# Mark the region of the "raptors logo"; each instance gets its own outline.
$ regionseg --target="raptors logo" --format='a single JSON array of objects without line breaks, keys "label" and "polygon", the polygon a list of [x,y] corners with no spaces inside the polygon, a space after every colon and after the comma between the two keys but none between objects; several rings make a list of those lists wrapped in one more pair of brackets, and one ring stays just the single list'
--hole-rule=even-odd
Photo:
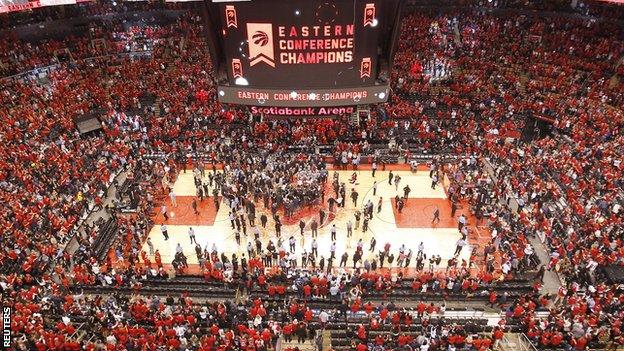
[{"label": "raptors logo", "polygon": [[371,61],[370,57],[367,57],[362,59],[361,65],[360,78],[369,77],[370,79],[371,73]]},{"label": "raptors logo", "polygon": [[240,60],[241,59],[232,59],[232,69],[234,78],[242,78],[243,76],[242,66]]},{"label": "raptors logo", "polygon": [[258,31],[253,34],[252,38],[255,45],[264,46],[266,46],[268,43],[268,36],[265,32],[259,31]]},{"label": "raptors logo", "polygon": [[247,33],[249,48],[249,52],[250,66],[253,66],[261,62],[263,62],[271,67],[275,67],[274,54],[274,49],[272,24],[268,23],[247,23]]},{"label": "raptors logo", "polygon": [[365,4],[363,25],[364,27],[369,26],[373,27],[374,26],[375,14],[375,4],[373,3]]},{"label": "raptors logo", "polygon": [[228,28],[232,27],[237,28],[237,19],[236,10],[234,6],[228,5],[225,8],[226,20],[227,26]]}]

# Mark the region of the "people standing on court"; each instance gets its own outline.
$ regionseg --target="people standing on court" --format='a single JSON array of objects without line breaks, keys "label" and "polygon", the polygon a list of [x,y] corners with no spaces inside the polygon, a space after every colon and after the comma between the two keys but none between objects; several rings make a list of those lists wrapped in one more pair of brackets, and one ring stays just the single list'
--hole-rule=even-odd
[{"label": "people standing on court", "polygon": [[231,225],[231,229],[235,229],[236,225],[235,227],[235,220],[236,218],[233,212],[231,211],[228,216],[228,218],[230,221]]},{"label": "people standing on court", "polygon": [[347,259],[348,261],[348,256],[349,256],[347,252],[346,252],[342,254],[341,260],[339,266],[340,268],[346,267]]},{"label": "people standing on court", "polygon": [[191,204],[191,206],[193,210],[195,215],[199,215],[199,213],[196,199],[194,197]]},{"label": "people standing on court", "polygon": [[436,223],[436,224],[440,222],[440,213],[439,208],[436,208],[433,215],[434,215],[431,223],[433,224]]},{"label": "people standing on court", "polygon": [[349,239],[352,235],[353,228],[353,224],[351,220],[352,219],[349,219],[346,224],[347,232],[347,236]]},{"label": "people standing on court", "polygon": [[418,247],[417,257],[418,256],[424,255],[424,243],[421,241]]},{"label": "people standing on court", "polygon": [[161,213],[163,216],[165,221],[168,221],[169,217],[167,212],[168,210],[166,205],[164,203],[161,207]]},{"label": "people standing on court", "polygon": [[466,225],[467,221],[467,220],[464,214],[461,214],[458,220],[458,229],[460,232],[465,225]]},{"label": "people standing on court", "polygon": [[204,193],[201,187],[196,187],[196,197],[200,198],[200,201],[203,201],[204,197]]},{"label": "people standing on court", "polygon": [[165,224],[163,223],[160,228],[161,232],[165,239],[166,240],[170,239],[169,238],[167,228]]},{"label": "people standing on court", "polygon": [[170,200],[173,207],[177,207],[177,203],[176,196],[175,192],[172,189],[169,194]]},{"label": "people standing on court", "polygon": [[342,200],[338,205],[338,207],[343,207],[344,209],[346,202],[346,187],[344,183],[342,183],[340,189],[339,194],[340,196],[338,197]]},{"label": "people standing on court", "polygon": [[430,178],[433,178],[433,176],[436,172],[437,167],[436,166],[435,162],[432,162],[430,165],[430,172],[429,174]]},{"label": "people standing on court", "polygon": [[196,237],[195,238],[195,233],[192,227],[189,227],[188,233],[190,238],[191,244],[195,243],[196,244],[197,244]]},{"label": "people standing on court", "polygon": [[318,222],[315,220],[317,219],[313,219],[310,225],[312,238],[313,237],[317,237],[318,233]]},{"label": "people standing on court", "polygon": [[376,245],[376,240],[374,236],[371,239],[369,249],[370,252],[374,252]]},{"label": "people standing on court", "polygon": [[149,255],[154,255],[154,247],[150,237],[148,237],[146,242],[148,246],[149,250]]},{"label": "people standing on court", "polygon": [[275,230],[277,237],[280,237],[281,235],[281,226],[282,226],[281,222],[278,215],[277,217],[276,215],[275,222]]},{"label": "people standing on court", "polygon": [[454,253],[454,256],[456,256],[460,254],[463,248],[466,244],[466,242],[463,237],[459,239],[456,244],[456,249]]},{"label": "people standing on court", "polygon": [[351,197],[353,204],[354,208],[355,207],[357,206],[357,202],[359,194],[354,188],[352,188],[350,197]]},{"label": "people standing on court", "polygon": [[[220,200],[219,198],[215,193],[213,197],[214,201],[214,204],[216,213],[220,212],[219,211],[220,205]],[[215,191],[216,193],[216,188]]]},{"label": "people standing on court", "polygon": [[359,252],[363,251],[363,244],[364,246],[362,238],[360,238],[357,243],[356,246],[356,251],[361,251]]},{"label": "people standing on court", "polygon": [[405,268],[409,267],[412,257],[413,251],[412,253],[412,249],[409,249],[405,259]]},{"label": "people standing on court", "polygon": [[305,227],[306,225],[302,218],[299,222],[300,234],[301,235],[303,236]]},{"label": "people standing on court", "polygon": [[292,254],[295,250],[296,242],[296,238],[295,240],[294,236],[290,236],[289,239],[289,249]]}]

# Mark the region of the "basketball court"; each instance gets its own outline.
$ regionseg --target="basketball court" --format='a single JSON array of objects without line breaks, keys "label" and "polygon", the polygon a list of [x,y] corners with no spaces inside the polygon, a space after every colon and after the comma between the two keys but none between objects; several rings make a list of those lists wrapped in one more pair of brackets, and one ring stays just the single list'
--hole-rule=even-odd
[{"label": "basketball court", "polygon": [[[398,186],[388,183],[390,167],[385,171],[377,171],[374,179],[370,170],[358,170],[356,183],[350,183],[353,171],[330,170],[328,183],[330,183],[334,172],[338,173],[340,182],[346,184],[347,200],[345,207],[336,207],[334,214],[329,214],[326,202],[324,207],[329,216],[319,228],[317,240],[319,256],[329,257],[331,243],[330,229],[334,223],[337,228],[335,267],[339,264],[339,258],[346,250],[351,258],[358,241],[362,239],[364,246],[364,259],[370,259],[389,242],[391,246],[391,253],[398,257],[398,249],[403,244],[414,252],[410,266],[414,266],[419,244],[423,242],[427,256],[440,255],[442,259],[440,267],[444,267],[455,251],[456,243],[461,236],[457,228],[457,218],[463,213],[468,217],[471,228],[470,244],[461,251],[460,258],[468,260],[472,246],[478,239],[478,231],[474,231],[474,218],[464,209],[457,210],[455,217],[451,217],[451,207],[441,183],[432,190],[428,171],[422,169],[414,173],[401,167],[391,171],[402,178]],[[253,227],[247,225],[247,236],[241,235],[241,244],[237,245],[229,217],[230,209],[222,199],[217,212],[212,196],[201,201],[197,200],[199,215],[194,214],[191,204],[195,191],[192,171],[180,172],[173,187],[176,198],[176,208],[166,196],[169,219],[166,223],[169,239],[165,241],[160,229],[164,217],[159,213],[154,217],[154,225],[149,235],[154,246],[160,252],[163,263],[170,263],[174,258],[176,246],[180,243],[190,265],[196,265],[195,245],[191,243],[188,233],[190,226],[194,229],[197,242],[210,250],[214,243],[219,251],[229,256],[236,252],[238,257],[247,256],[247,240],[253,241]],[[278,211],[282,221],[282,246],[288,251],[288,239],[292,234],[297,240],[296,255],[311,251],[312,238],[309,223],[319,218],[318,207],[302,209],[291,218],[285,219],[282,211]],[[265,247],[270,239],[277,246],[274,223],[268,210],[264,209],[262,203],[256,203],[256,221],[261,233],[260,239]],[[374,215],[366,232],[362,232],[362,222],[351,238],[347,237],[346,223],[350,219],[355,223],[354,213],[370,199],[374,205]],[[394,200],[396,195],[402,196],[406,184],[411,188],[408,201],[400,214]],[[261,227],[259,217],[264,212],[269,219],[266,229]],[[355,206],[350,197],[351,187],[360,194]],[[440,223],[432,224],[435,209],[440,209]],[[377,242],[375,252],[369,252],[370,241],[374,236]],[[300,233],[299,220],[306,222],[303,239]],[[380,196],[383,200],[381,211],[376,211]],[[327,186],[326,199],[334,194]],[[348,267],[352,267],[352,260],[348,259]],[[373,190],[375,181],[377,190],[375,195]],[[391,266],[396,266],[396,259]],[[143,249],[148,252],[146,244]]]}]

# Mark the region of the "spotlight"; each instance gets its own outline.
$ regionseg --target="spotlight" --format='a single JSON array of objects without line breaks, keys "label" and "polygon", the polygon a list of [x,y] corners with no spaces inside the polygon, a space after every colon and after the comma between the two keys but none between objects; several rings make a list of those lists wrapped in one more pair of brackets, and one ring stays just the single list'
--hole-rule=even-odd
[{"label": "spotlight", "polygon": [[290,97],[294,99],[297,98],[298,94],[296,91],[293,91],[290,93]]},{"label": "spotlight", "polygon": [[238,85],[246,86],[249,85],[248,80],[242,77],[239,77],[235,79],[235,84]]},{"label": "spotlight", "polygon": [[298,10],[294,10],[296,11],[294,12],[296,16],[299,16],[300,14],[300,10],[296,9]]},{"label": "spotlight", "polygon": [[225,94],[226,93],[222,90],[220,90],[219,93],[220,96],[224,96]]},{"label": "spotlight", "polygon": [[378,25],[378,21],[375,17],[375,20],[374,18],[371,24],[371,27],[376,27]]},{"label": "spotlight", "polygon": [[385,92],[380,92],[378,95],[379,99],[382,100],[385,98],[386,94]]}]

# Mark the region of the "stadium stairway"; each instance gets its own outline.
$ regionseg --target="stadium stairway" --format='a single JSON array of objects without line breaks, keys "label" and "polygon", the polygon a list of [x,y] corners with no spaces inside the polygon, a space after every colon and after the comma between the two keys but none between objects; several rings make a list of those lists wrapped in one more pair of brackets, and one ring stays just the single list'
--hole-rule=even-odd
[{"label": "stadium stairway", "polygon": [[501,341],[498,346],[498,350],[503,351],[537,351],[536,347],[530,342],[524,334],[520,333],[506,333]]},{"label": "stadium stairway", "polygon": [[284,337],[280,337],[279,348],[276,348],[276,351],[281,351],[287,349],[291,349],[298,348],[299,351],[317,351],[317,348],[312,341],[308,339],[303,343],[298,343],[296,339],[296,336],[293,336],[293,340],[289,341],[291,342],[287,342],[282,338]]}]

